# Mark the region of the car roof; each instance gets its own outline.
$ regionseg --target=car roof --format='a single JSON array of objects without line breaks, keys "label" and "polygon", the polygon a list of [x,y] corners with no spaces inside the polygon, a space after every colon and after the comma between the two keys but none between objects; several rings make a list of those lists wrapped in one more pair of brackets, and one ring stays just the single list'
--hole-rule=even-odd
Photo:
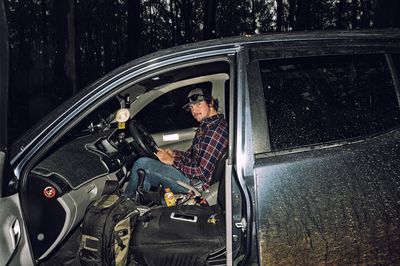
[{"label": "car roof", "polygon": [[300,41],[309,41],[328,42],[332,40],[350,40],[357,42],[376,40],[400,40],[400,29],[382,29],[378,30],[357,30],[335,31],[310,31],[296,32],[276,33],[253,35],[244,35],[240,36],[216,39],[187,44],[161,50],[144,56],[129,62],[112,71],[83,89],[59,106],[35,125],[34,127],[13,143],[11,150],[11,158],[18,156],[37,136],[41,131],[49,126],[54,120],[71,107],[72,107],[77,100],[90,93],[101,84],[120,75],[124,75],[128,70],[179,56],[190,55],[209,51],[226,49],[244,46],[261,44],[266,45],[275,45],[278,43],[294,43]]}]

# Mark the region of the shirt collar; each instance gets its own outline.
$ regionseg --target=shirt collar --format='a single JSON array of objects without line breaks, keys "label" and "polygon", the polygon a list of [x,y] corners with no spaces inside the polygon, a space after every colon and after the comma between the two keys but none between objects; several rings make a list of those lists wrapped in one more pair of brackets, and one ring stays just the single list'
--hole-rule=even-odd
[{"label": "shirt collar", "polygon": [[200,126],[201,128],[203,125],[207,125],[212,123],[221,119],[223,119],[223,114],[218,114],[208,117],[204,118],[201,123]]}]

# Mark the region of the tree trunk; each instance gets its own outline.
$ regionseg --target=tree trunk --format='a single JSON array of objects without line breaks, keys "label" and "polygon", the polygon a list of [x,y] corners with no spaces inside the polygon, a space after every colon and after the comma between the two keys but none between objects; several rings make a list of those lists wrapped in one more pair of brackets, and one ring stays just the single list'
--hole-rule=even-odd
[{"label": "tree trunk", "polygon": [[67,27],[68,35],[67,42],[68,40],[65,62],[64,67],[67,78],[71,81],[72,94],[75,94],[77,91],[76,65],[75,58],[75,21],[75,9],[74,0],[69,0],[67,4],[68,4],[67,15]]},{"label": "tree trunk", "polygon": [[345,27],[343,19],[343,17],[345,9],[345,0],[340,0],[339,5],[338,3],[338,8],[336,28],[339,29],[344,29]]},{"label": "tree trunk", "polygon": [[352,4],[351,25],[352,29],[354,29],[358,28],[358,20],[357,16],[358,12],[358,0],[353,0]]},{"label": "tree trunk", "polygon": [[277,7],[276,16],[277,14],[276,26],[276,30],[277,32],[281,32],[283,27],[283,4],[282,0],[276,0]]},{"label": "tree trunk", "polygon": [[70,13],[73,12],[71,7],[72,0],[59,0],[55,2],[55,18],[54,20],[56,25],[55,42],[55,64],[54,68],[55,72],[55,78],[57,81],[57,86],[58,92],[64,94],[60,97],[65,99],[71,95],[68,90],[73,93],[74,89],[73,80],[73,74],[72,74],[75,69],[74,62],[74,56],[70,57],[74,52],[74,39],[71,42],[70,38],[74,38],[73,31],[70,27],[72,26],[71,21],[73,21],[73,14]]},{"label": "tree trunk", "polygon": [[298,6],[296,18],[297,20],[296,26],[296,30],[305,30],[310,29],[310,4],[310,0],[302,0],[298,2]]},{"label": "tree trunk", "polygon": [[78,91],[82,87],[83,83],[82,84],[81,59],[81,40],[80,35],[81,37],[81,32],[79,32],[80,27],[76,25],[79,23],[77,18],[81,15],[78,13],[80,9],[77,2],[75,0],[74,2],[75,18],[74,22],[75,34],[75,60],[76,80],[76,87]]},{"label": "tree trunk", "polygon": [[169,13],[171,21],[171,46],[176,46],[177,44],[177,19],[175,14],[176,10],[176,5],[174,5],[175,2],[171,0],[170,2],[169,0]]},{"label": "tree trunk", "polygon": [[178,45],[183,43],[182,28],[182,4],[178,1],[180,0],[172,0],[174,3],[175,8],[175,12],[174,16],[175,16],[176,29],[176,33],[175,38],[176,38],[176,42]]},{"label": "tree trunk", "polygon": [[287,29],[289,30],[294,29],[296,28],[295,23],[295,16],[296,4],[296,0],[289,0],[288,2],[289,6],[288,19],[287,17],[288,22],[288,26]]},{"label": "tree trunk", "polygon": [[142,16],[141,15],[141,4],[140,0],[128,0],[128,56],[129,60],[135,59],[141,55],[140,46],[140,38],[142,26],[141,21]]},{"label": "tree trunk", "polygon": [[316,17],[316,27],[315,29],[319,30],[323,30],[325,27],[324,22],[323,24],[324,16],[324,6],[322,1],[320,1],[320,2],[316,4],[317,8],[315,12],[317,14]]},{"label": "tree trunk", "polygon": [[192,16],[192,6],[191,1],[193,0],[182,0],[182,4],[183,8],[182,7],[181,12],[183,19],[185,34],[184,38],[184,42],[187,43],[193,42],[193,35]]},{"label": "tree trunk", "polygon": [[102,1],[101,5],[103,6],[103,23],[101,23],[100,40],[102,49],[103,49],[99,56],[103,61],[103,69],[104,73],[108,73],[113,68],[112,63],[112,48],[113,36],[110,23],[109,22],[115,12],[114,5],[112,1]]},{"label": "tree trunk", "polygon": [[[371,1],[374,1],[372,0],[362,0],[362,10],[361,23],[361,27],[364,28],[370,28],[371,24],[371,18],[372,6]],[[384,2],[386,2],[385,0]]]},{"label": "tree trunk", "polygon": [[49,71],[48,71],[50,63],[49,57],[48,40],[48,26],[47,15],[48,9],[46,1],[42,1],[41,6],[41,24],[42,30],[41,28],[42,36],[42,44],[40,47],[42,53],[43,63],[43,70],[42,70],[40,75],[41,85],[43,91],[46,87],[46,82],[48,78],[49,74]]},{"label": "tree trunk", "polygon": [[204,13],[203,11],[204,17],[204,25],[203,38],[204,40],[216,38],[216,1],[214,0],[205,0],[204,3]]}]

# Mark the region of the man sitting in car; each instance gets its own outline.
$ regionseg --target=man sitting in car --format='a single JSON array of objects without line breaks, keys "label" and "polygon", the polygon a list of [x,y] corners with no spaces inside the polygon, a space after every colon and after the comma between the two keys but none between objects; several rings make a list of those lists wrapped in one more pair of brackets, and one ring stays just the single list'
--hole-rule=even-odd
[{"label": "man sitting in car", "polygon": [[148,190],[152,187],[158,187],[161,183],[163,187],[169,187],[173,192],[183,193],[188,192],[177,183],[178,180],[189,184],[194,180],[201,182],[201,186],[205,189],[209,187],[213,173],[218,163],[228,148],[228,132],[227,123],[223,115],[218,112],[218,100],[213,98],[210,91],[206,88],[197,87],[191,90],[187,97],[188,102],[182,108],[191,112],[193,116],[200,124],[197,130],[191,146],[186,152],[182,151],[159,148],[155,155],[160,160],[144,157],[140,158],[133,164],[131,178],[125,190],[126,195],[134,196],[138,186],[138,170],[143,169],[146,174],[143,185],[143,190]]}]

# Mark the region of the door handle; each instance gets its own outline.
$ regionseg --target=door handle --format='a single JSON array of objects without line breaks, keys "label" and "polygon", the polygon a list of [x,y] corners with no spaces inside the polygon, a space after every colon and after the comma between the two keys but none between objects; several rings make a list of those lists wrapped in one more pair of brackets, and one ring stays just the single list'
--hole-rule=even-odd
[{"label": "door handle", "polygon": [[21,229],[19,220],[16,218],[14,218],[10,226],[10,236],[12,248],[15,250],[18,245],[21,238]]}]

